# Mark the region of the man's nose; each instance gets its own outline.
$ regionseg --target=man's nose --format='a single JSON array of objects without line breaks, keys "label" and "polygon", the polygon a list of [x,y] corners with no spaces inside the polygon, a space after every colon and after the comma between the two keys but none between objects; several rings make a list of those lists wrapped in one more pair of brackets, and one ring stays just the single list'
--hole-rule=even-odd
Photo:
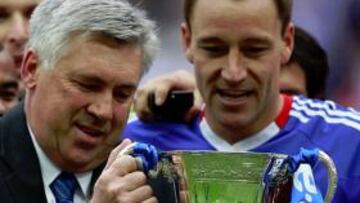
[{"label": "man's nose", "polygon": [[14,14],[12,24],[9,31],[8,36],[8,42],[14,46],[24,46],[28,39],[28,20],[26,17],[19,13],[15,13],[17,14]]},{"label": "man's nose", "polygon": [[111,120],[113,117],[113,99],[111,94],[107,93],[108,94],[101,94],[97,95],[93,102],[88,106],[88,112],[93,115],[102,120]]},{"label": "man's nose", "polygon": [[222,76],[225,81],[232,82],[236,82],[234,83],[240,82],[246,78],[247,74],[247,72],[245,62],[243,58],[242,57],[240,52],[236,50],[231,50],[233,51],[230,51],[226,62],[222,68],[221,76]]}]

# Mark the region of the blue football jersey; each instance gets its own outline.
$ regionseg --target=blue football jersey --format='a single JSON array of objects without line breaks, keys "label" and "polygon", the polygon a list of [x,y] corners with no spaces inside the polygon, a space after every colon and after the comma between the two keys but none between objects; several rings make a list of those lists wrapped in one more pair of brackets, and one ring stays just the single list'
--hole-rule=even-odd
[{"label": "blue football jersey", "polygon": [[[300,96],[283,96],[284,102],[283,108],[281,112],[275,120],[262,130],[256,134],[249,137],[234,144],[229,144],[215,133],[208,124],[202,112],[195,118],[192,123],[182,123],[166,122],[144,123],[137,119],[130,121],[123,133],[123,137],[136,141],[152,144],[162,150],[213,150],[235,152],[247,151],[277,153],[292,155],[297,154],[301,147],[310,149],[315,148],[319,148],[328,154],[333,160],[336,166],[338,173],[338,185],[333,202],[344,203],[349,202],[360,202],[360,113],[353,109],[341,106],[331,101],[323,101],[310,99]],[[313,168],[316,182],[324,197],[327,189],[327,172],[325,166],[319,163]]]}]

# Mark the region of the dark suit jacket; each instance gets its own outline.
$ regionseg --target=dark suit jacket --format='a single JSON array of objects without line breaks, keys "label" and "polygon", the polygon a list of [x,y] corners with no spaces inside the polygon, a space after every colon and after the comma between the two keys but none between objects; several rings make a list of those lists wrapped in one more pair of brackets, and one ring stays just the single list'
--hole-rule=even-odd
[{"label": "dark suit jacket", "polygon": [[[24,110],[24,104],[22,103],[17,106],[0,119],[0,203],[42,203],[46,202],[46,198],[43,184],[41,174],[39,162],[34,146],[33,146],[29,132],[27,128]],[[102,168],[100,168],[95,170],[91,183],[92,186],[100,173]]]}]

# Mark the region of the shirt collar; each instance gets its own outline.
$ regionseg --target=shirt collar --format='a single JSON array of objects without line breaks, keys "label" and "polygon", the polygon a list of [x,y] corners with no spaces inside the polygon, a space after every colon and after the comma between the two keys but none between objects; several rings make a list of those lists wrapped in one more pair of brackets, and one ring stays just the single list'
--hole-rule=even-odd
[{"label": "shirt collar", "polygon": [[211,128],[206,121],[206,119],[202,119],[201,123],[200,124],[200,129],[204,137],[215,149],[219,151],[234,152],[238,152],[247,151],[254,148],[258,147],[272,138],[280,132],[280,128],[273,122],[261,131],[247,138],[237,142],[233,144],[230,144],[215,133]]},{"label": "shirt collar", "polygon": [[[43,182],[45,186],[50,187],[50,185],[57,177],[61,172],[61,169],[56,166],[48,157],[42,149],[37,141],[33,132],[28,122],[27,124],[28,130],[29,130],[32,141],[39,160],[40,166]],[[74,174],[80,186],[82,192],[87,198],[90,194],[90,183],[92,175],[92,171],[89,172]]]},{"label": "shirt collar", "polygon": [[221,151],[237,152],[242,151],[247,151],[255,148],[263,144],[278,134],[288,121],[289,113],[291,109],[292,101],[292,97],[287,95],[282,95],[283,103],[282,109],[275,121],[271,123],[259,132],[243,140],[237,142],[233,144],[230,144],[215,133],[208,124],[204,115],[205,110],[205,106],[202,107],[202,112],[199,116],[202,117],[200,124],[200,128],[201,132],[204,137],[216,150]]}]

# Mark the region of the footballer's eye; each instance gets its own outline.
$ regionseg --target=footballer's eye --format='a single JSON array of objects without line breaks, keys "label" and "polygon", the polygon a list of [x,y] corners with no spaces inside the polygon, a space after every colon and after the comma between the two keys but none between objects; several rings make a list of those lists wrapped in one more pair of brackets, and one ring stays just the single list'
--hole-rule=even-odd
[{"label": "footballer's eye", "polygon": [[228,47],[219,45],[200,45],[199,48],[205,52],[205,53],[209,55],[216,56],[224,54],[228,52]]},{"label": "footballer's eye", "polygon": [[251,46],[247,47],[243,47],[242,50],[243,51],[245,55],[250,56],[260,56],[268,50],[268,47],[262,46]]}]

